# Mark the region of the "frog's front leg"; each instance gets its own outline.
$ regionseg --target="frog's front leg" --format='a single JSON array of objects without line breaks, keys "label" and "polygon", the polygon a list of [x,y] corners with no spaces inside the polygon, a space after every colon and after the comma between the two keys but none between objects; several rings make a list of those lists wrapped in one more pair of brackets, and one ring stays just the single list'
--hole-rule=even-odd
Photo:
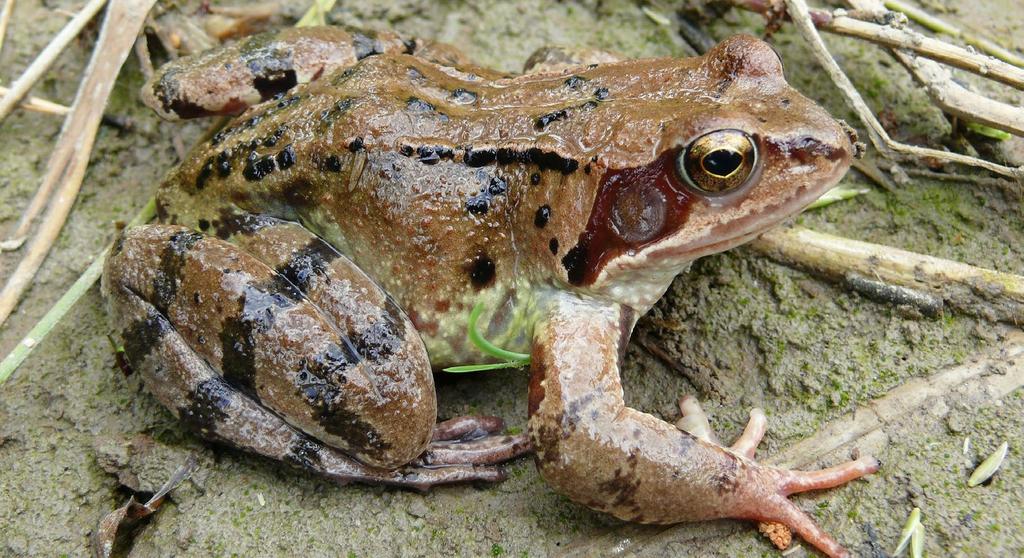
[{"label": "frog's front leg", "polygon": [[[431,441],[435,438],[457,438],[458,430],[436,422],[436,404],[432,375],[424,348],[410,321],[384,292],[348,260],[299,225],[255,216],[241,216],[231,243],[176,226],[156,225],[129,229],[112,250],[104,271],[104,287],[122,329],[127,360],[141,373],[149,390],[187,425],[205,437],[266,456],[290,462],[343,482],[356,481],[425,488],[439,483],[501,479],[504,473],[491,465],[523,453],[529,446],[523,438],[492,435],[501,425],[492,420],[479,420],[473,436],[453,441]],[[431,468],[409,463],[430,457],[427,448],[444,450],[442,458],[430,461]]]},{"label": "frog's front leg", "polygon": [[752,459],[754,448],[763,433],[763,415],[755,411],[746,431],[731,449],[714,442],[705,417],[693,400],[683,400],[684,421],[680,428],[624,405],[618,365],[634,319],[629,310],[585,301],[568,294],[556,296],[546,319],[536,326],[532,365],[529,430],[542,476],[554,487],[579,503],[630,521],[661,524],[720,518],[735,518],[783,523],[829,556],[846,556],[846,551],[787,498],[789,494],[836,486],[878,470],[878,462],[869,456],[820,472],[791,471],[759,464]]}]

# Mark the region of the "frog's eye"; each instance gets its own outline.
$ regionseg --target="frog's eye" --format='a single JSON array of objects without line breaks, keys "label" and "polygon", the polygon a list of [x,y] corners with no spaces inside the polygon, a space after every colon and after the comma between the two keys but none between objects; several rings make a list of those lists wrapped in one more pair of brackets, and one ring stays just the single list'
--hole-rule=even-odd
[{"label": "frog's eye", "polygon": [[755,168],[757,161],[757,150],[751,138],[745,133],[739,130],[727,129],[708,133],[694,140],[677,158],[677,172],[691,187],[706,193],[716,194],[731,191],[745,184]]}]

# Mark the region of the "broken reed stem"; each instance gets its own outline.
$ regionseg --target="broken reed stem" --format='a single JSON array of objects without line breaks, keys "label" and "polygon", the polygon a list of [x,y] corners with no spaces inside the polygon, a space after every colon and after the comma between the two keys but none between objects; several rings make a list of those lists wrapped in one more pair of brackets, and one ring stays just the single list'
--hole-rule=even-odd
[{"label": "broken reed stem", "polygon": [[0,52],[2,52],[7,29],[9,25],[10,18],[14,7],[14,0],[4,0],[4,4],[2,10],[0,13]]},{"label": "broken reed stem", "polygon": [[46,215],[28,249],[0,293],[0,326],[16,306],[24,290],[28,287],[59,234],[70,212],[82,182],[106,103],[122,64],[130,51],[147,13],[156,0],[113,0],[106,14],[103,26],[70,113],[67,118],[41,189],[53,189],[58,183],[62,186],[50,202]]},{"label": "broken reed stem", "polygon": [[891,25],[879,25],[851,17],[832,17],[826,22],[817,25],[818,29],[841,35],[862,39],[887,47],[908,50],[930,59],[977,74],[1020,90],[1024,90],[1024,69],[991,57],[983,55],[937,39],[931,38],[909,29],[898,28]]},{"label": "broken reed stem", "polygon": [[873,144],[882,154],[892,158],[896,153],[919,158],[931,157],[938,160],[978,167],[1024,182],[1024,167],[1015,168],[997,164],[985,160],[956,153],[910,145],[894,141],[881,125],[848,77],[837,64],[825,45],[813,22],[806,3],[802,0],[784,0],[787,8],[787,12],[799,32],[812,51],[819,63],[846,98],[848,104],[858,115],[867,128]]},{"label": "broken reed stem", "polygon": [[962,263],[881,245],[853,240],[814,231],[800,227],[773,229],[750,244],[754,249],[778,261],[843,281],[852,273],[888,284],[903,287],[936,297],[960,311],[988,319],[1018,324],[1024,323],[1024,277],[973,266]]},{"label": "broken reed stem", "polygon": [[[69,107],[41,98],[30,96],[23,99],[18,106],[23,109],[35,112],[60,116],[64,116],[71,111]],[[10,91],[7,87],[0,86],[0,95],[5,95]]]},{"label": "broken reed stem", "polygon": [[1019,67],[1024,67],[1024,59],[1010,51],[991,41],[963,31],[949,23],[939,19],[920,9],[897,0],[885,0],[884,5],[891,10],[903,13],[910,19],[929,30],[959,39],[983,52],[1001,60]]},{"label": "broken reed stem", "polygon": [[105,4],[108,0],[91,0],[79,13],[75,15],[51,41],[15,82],[11,84],[10,91],[0,101],[0,123],[5,119],[31,88],[46,72],[70,43]]}]

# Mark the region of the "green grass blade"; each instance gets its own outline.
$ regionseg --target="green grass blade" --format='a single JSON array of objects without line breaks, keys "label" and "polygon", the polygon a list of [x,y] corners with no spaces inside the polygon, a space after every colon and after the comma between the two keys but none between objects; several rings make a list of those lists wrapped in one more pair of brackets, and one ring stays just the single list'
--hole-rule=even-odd
[{"label": "green grass blade", "polygon": [[442,370],[450,373],[465,373],[503,369],[510,368],[516,368],[526,366],[529,362],[515,361],[507,362],[467,365],[451,366]]},{"label": "green grass blade", "polygon": [[482,352],[492,357],[510,361],[528,363],[530,359],[530,355],[506,350],[496,346],[484,338],[480,333],[477,327],[477,322],[483,310],[483,303],[478,303],[474,307],[470,315],[468,327],[468,335],[471,342]]}]

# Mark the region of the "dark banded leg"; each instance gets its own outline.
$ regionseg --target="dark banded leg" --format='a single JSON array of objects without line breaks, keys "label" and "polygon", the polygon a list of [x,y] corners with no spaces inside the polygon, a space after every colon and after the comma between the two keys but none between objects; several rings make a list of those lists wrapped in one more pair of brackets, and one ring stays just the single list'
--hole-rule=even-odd
[{"label": "dark banded leg", "polygon": [[[332,260],[281,255],[281,265],[298,273],[297,260],[319,261],[297,287],[285,276],[233,245],[174,226],[155,225],[129,230],[113,249],[104,272],[104,288],[120,322],[132,324],[124,330],[126,356],[133,367],[143,370],[151,391],[190,426],[207,437],[278,459],[285,459],[343,481],[347,473],[357,480],[421,487],[436,482],[497,479],[495,471],[463,467],[441,474],[402,467],[423,453],[433,436],[436,408],[432,376],[422,343],[408,320],[371,281],[349,262],[338,255]],[[523,452],[526,448],[517,440],[494,436],[471,442],[461,463],[495,463]],[[234,240],[269,243],[284,250],[289,248],[285,236],[303,234],[306,245],[316,238],[294,224],[264,220],[263,225],[240,231]],[[169,334],[174,340],[150,363],[150,347]],[[321,466],[303,456],[314,455],[331,466]],[[277,440],[270,448],[252,446]],[[453,451],[459,443],[442,442]],[[273,436],[286,431],[285,441]],[[262,257],[273,255],[264,247]]]},{"label": "dark banded leg", "polygon": [[149,390],[188,427],[207,438],[274,459],[288,462],[341,483],[358,482],[393,485],[424,490],[434,485],[474,481],[501,481],[506,475],[499,467],[465,465],[433,468],[405,467],[392,470],[370,467],[300,432],[232,386],[187,345],[164,315],[126,288],[107,286],[121,291],[110,293],[118,318],[127,325],[124,331],[125,351],[134,368],[140,372]]}]

